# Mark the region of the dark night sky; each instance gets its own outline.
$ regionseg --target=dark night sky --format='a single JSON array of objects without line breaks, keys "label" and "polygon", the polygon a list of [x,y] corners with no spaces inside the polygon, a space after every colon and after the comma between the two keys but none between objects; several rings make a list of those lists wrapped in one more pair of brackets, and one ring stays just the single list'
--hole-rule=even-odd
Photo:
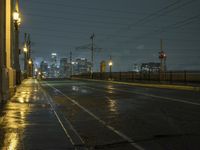
[{"label": "dark night sky", "polygon": [[103,49],[95,53],[95,61],[96,67],[95,71],[97,71],[100,60],[108,60],[111,54],[114,62],[113,68],[115,71],[122,70],[120,71],[131,69],[134,63],[153,62],[159,62],[158,55],[160,47],[160,39],[164,39],[164,49],[167,54],[167,64],[169,69],[188,70],[200,69],[200,10],[200,0],[21,0],[20,2],[22,15],[21,36],[21,43],[23,39],[23,33],[26,32],[30,33],[33,44],[32,48],[34,58],[38,61],[42,59],[48,60],[51,52],[57,52],[60,57],[69,57],[69,52],[72,51],[74,58],[79,57],[85,57],[90,59],[90,50],[75,50],[75,47],[90,44],[90,35],[94,32],[96,36],[95,41],[95,46]]}]

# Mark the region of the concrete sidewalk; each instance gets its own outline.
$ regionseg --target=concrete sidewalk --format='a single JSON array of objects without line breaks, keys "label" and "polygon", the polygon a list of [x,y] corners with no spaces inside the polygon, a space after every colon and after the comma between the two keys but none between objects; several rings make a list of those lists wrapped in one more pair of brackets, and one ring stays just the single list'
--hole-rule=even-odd
[{"label": "concrete sidewalk", "polygon": [[0,114],[0,149],[5,150],[14,150],[18,149],[33,150],[59,150],[74,149],[72,144],[66,135],[58,121],[48,101],[48,98],[46,97],[37,80],[31,79],[26,79],[22,84],[17,90],[15,95],[3,108]]}]

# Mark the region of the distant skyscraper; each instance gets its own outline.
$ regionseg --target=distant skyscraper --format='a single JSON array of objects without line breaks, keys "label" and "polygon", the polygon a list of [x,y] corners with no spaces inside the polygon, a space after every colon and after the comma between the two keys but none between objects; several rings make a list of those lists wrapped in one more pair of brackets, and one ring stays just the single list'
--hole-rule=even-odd
[{"label": "distant skyscraper", "polygon": [[51,53],[51,64],[56,64],[57,66],[57,53]]},{"label": "distant skyscraper", "polygon": [[140,65],[136,64],[134,64],[133,67],[132,71],[135,72],[139,72],[140,70]]},{"label": "distant skyscraper", "polygon": [[91,72],[91,69],[92,63],[87,61],[87,59],[83,58],[79,58],[77,59],[76,59],[75,63],[73,65],[73,74],[76,74],[87,73]]},{"label": "distant skyscraper", "polygon": [[144,72],[150,71],[151,72],[156,72],[160,71],[160,63],[150,62],[148,63],[142,63],[141,66],[141,71]]},{"label": "distant skyscraper", "polygon": [[66,58],[61,58],[60,61],[60,77],[69,77],[70,75],[70,63],[68,63],[68,59]]},{"label": "distant skyscraper", "polygon": [[40,64],[40,70],[42,74],[46,77],[47,77],[49,73],[48,64],[46,61],[42,61]]},{"label": "distant skyscraper", "polygon": [[60,67],[64,67],[68,62],[68,59],[66,58],[61,58],[60,61]]},{"label": "distant skyscraper", "polygon": [[57,61],[57,53],[51,53],[50,69],[50,71],[49,76],[53,78],[58,77],[59,73],[59,70],[57,66],[58,66]]}]

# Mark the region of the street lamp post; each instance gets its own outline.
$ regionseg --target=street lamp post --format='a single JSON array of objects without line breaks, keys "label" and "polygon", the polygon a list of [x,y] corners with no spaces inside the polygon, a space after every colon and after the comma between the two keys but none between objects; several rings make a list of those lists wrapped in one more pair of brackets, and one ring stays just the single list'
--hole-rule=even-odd
[{"label": "street lamp post", "polygon": [[29,67],[28,72],[29,70],[28,75],[30,77],[32,77],[33,73],[33,64],[32,59],[29,59],[28,62],[28,69]]},{"label": "street lamp post", "polygon": [[25,43],[23,50],[24,52],[24,71],[27,76],[27,57],[28,49]]},{"label": "street lamp post", "polygon": [[15,10],[13,13],[13,18],[15,30],[18,30],[19,26],[21,22],[21,20],[19,12]]},{"label": "street lamp post", "polygon": [[20,50],[19,49],[19,26],[21,22],[21,20],[19,12],[16,9],[13,13],[14,28],[15,30],[15,40],[14,51],[13,55],[14,53],[14,67],[16,70],[16,83],[18,86],[21,82],[21,73],[19,61]]},{"label": "street lamp post", "polygon": [[28,64],[31,65],[32,63],[31,59],[30,61],[29,59]]},{"label": "street lamp post", "polygon": [[91,75],[93,73],[94,69],[94,42],[95,34],[93,33],[90,38],[92,42],[91,49],[91,64],[92,62],[91,69]]},{"label": "street lamp post", "polygon": [[[24,51],[24,69],[25,77],[30,76],[34,75],[33,74],[33,63],[29,64],[30,60],[32,61],[31,56],[31,46],[30,35],[29,33],[27,37],[27,33],[25,33],[24,36],[24,49],[23,47]],[[30,66],[31,64],[31,68]]]},{"label": "street lamp post", "polygon": [[111,58],[111,56],[108,64],[109,66],[109,74],[111,80],[112,78],[112,69],[113,63]]}]

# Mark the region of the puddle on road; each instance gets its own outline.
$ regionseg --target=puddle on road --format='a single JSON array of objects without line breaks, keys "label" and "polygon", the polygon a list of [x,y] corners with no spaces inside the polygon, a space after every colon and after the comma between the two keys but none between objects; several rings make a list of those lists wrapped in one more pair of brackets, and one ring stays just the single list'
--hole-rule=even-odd
[{"label": "puddle on road", "polygon": [[108,100],[108,105],[109,111],[117,114],[118,110],[118,106],[116,100],[114,100],[108,97],[106,97]]}]

